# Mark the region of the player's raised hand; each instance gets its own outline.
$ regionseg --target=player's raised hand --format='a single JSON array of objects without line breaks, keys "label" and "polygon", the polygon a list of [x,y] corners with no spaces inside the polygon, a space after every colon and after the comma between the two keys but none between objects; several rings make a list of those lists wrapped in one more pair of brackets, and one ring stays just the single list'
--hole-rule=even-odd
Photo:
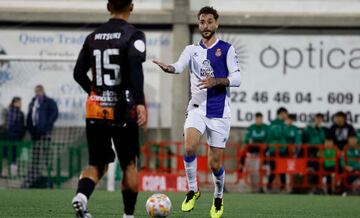
[{"label": "player's raised hand", "polygon": [[153,63],[157,64],[164,72],[170,73],[174,73],[175,71],[174,67],[170,65],[166,64],[156,60],[153,60]]},{"label": "player's raised hand", "polygon": [[200,80],[198,85],[197,85],[200,89],[204,89],[211,88],[217,85],[217,82],[215,78],[211,77],[207,77],[207,78]]},{"label": "player's raised hand", "polygon": [[144,105],[138,105],[136,106],[137,116],[137,122],[139,127],[141,127],[145,125],[147,120],[147,113],[146,109]]}]

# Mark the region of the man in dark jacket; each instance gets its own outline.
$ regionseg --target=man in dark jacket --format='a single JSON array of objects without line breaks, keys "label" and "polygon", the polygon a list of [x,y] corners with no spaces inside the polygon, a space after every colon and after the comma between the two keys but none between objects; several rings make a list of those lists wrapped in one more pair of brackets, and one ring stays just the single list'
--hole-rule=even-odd
[{"label": "man in dark jacket", "polygon": [[58,108],[56,102],[52,99],[45,95],[44,87],[41,85],[37,85],[35,88],[35,96],[32,100],[29,105],[29,110],[27,116],[27,127],[31,135],[31,139],[33,140],[32,154],[32,158],[29,170],[25,178],[24,182],[22,186],[26,188],[30,187],[33,188],[49,187],[52,184],[48,181],[44,180],[41,174],[47,166],[51,160],[51,154],[52,154],[50,145],[51,137],[51,133],[53,129],[54,124],[58,117]]},{"label": "man in dark jacket", "polygon": [[54,124],[58,117],[58,110],[56,102],[52,99],[45,95],[44,87],[41,85],[37,85],[35,88],[35,96],[32,100],[29,105],[29,110],[27,116],[27,126],[30,132],[32,140],[38,140],[46,138],[50,138],[51,134]]}]

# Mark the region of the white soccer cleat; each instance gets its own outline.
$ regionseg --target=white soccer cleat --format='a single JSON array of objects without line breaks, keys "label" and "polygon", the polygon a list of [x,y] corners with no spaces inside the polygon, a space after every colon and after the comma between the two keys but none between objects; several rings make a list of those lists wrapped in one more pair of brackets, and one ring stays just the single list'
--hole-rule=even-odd
[{"label": "white soccer cleat", "polygon": [[72,205],[75,212],[76,218],[93,218],[87,209],[87,200],[86,196],[80,193],[79,193],[73,198],[72,203]]},{"label": "white soccer cleat", "polygon": [[128,215],[124,214],[123,217],[124,218],[135,218],[134,215]]}]

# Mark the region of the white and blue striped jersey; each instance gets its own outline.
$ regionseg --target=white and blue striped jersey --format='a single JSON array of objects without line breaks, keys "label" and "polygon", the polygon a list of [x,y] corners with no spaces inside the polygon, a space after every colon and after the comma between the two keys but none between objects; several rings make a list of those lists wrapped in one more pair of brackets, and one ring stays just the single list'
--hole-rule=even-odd
[{"label": "white and blue striped jersey", "polygon": [[194,105],[199,108],[202,114],[203,115],[209,118],[227,118],[231,116],[230,107],[230,92],[229,87],[217,86],[210,88],[201,90],[198,86],[200,80],[209,76],[217,78],[228,78],[230,83],[230,87],[240,87],[240,71],[239,62],[234,47],[230,44],[224,41],[218,39],[211,47],[207,48],[201,41],[196,44],[186,46],[177,62],[171,65],[175,68],[175,73],[182,73],[186,67],[189,67],[190,72],[191,90],[191,99],[189,103],[188,110],[190,110]]}]

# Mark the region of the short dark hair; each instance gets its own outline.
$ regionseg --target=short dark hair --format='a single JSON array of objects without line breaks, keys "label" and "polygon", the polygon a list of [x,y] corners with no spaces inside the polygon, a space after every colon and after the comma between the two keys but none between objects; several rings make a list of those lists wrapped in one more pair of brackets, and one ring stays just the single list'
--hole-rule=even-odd
[{"label": "short dark hair", "polygon": [[348,137],[349,138],[357,138],[357,134],[354,132],[353,132],[349,134]]},{"label": "short dark hair", "polygon": [[112,6],[113,10],[118,11],[122,11],[126,10],[128,6],[132,3],[132,0],[108,0],[108,3]]},{"label": "short dark hair", "polygon": [[296,121],[296,114],[289,114],[288,117],[290,120]]},{"label": "short dark hair", "polygon": [[277,115],[278,115],[284,112],[287,113],[288,113],[287,109],[283,107],[280,107],[277,111]]},{"label": "short dark hair", "polygon": [[339,111],[334,115],[337,117],[342,117],[346,119],[346,115],[343,111]]},{"label": "short dark hair", "polygon": [[40,84],[39,84],[35,86],[35,89],[39,89],[44,90],[44,86]]},{"label": "short dark hair", "polygon": [[334,141],[333,137],[329,134],[328,134],[326,135],[325,136],[325,140],[330,141]]},{"label": "short dark hair", "polygon": [[255,115],[255,117],[263,117],[263,114],[261,112],[257,112]]},{"label": "short dark hair", "polygon": [[15,96],[14,98],[13,96],[11,103],[10,102],[10,107],[13,107],[15,103],[15,102],[20,101],[21,101],[21,98],[19,96]]},{"label": "short dark hair", "polygon": [[218,20],[219,15],[217,11],[217,10],[212,7],[208,6],[204,6],[206,7],[201,8],[198,13],[197,16],[198,20],[199,19],[201,14],[211,14],[213,15],[215,20]]},{"label": "short dark hair", "polygon": [[324,114],[320,113],[316,113],[315,116],[315,117],[324,119]]}]

